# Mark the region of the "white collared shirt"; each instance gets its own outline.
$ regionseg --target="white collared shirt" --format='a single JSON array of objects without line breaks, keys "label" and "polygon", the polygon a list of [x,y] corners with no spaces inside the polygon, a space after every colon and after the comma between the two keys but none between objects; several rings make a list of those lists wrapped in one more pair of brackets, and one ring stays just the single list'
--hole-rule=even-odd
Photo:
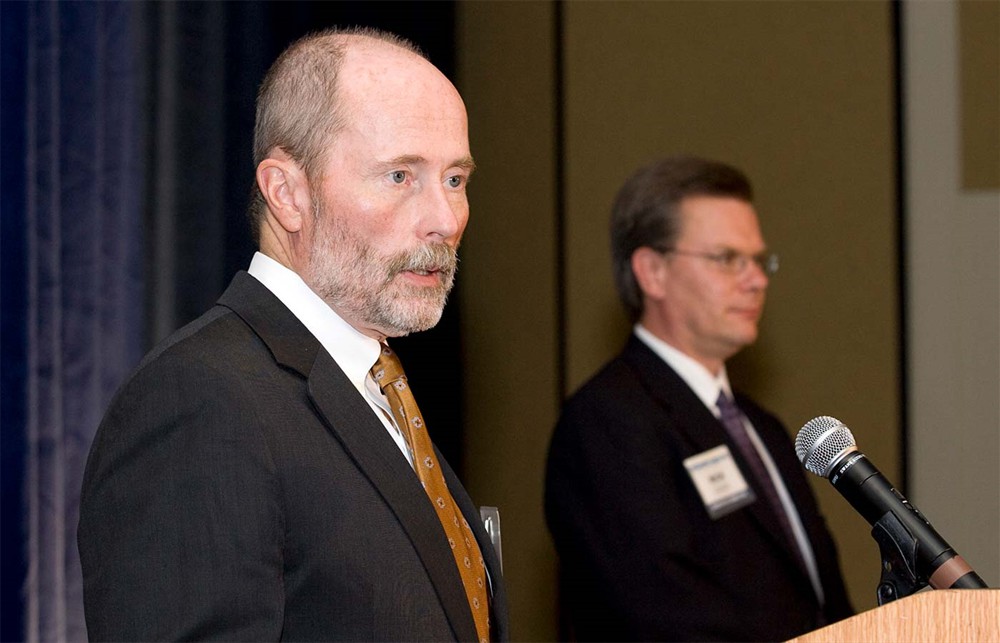
[{"label": "white collared shirt", "polygon": [[377,340],[361,333],[342,318],[293,271],[260,252],[256,252],[247,271],[277,297],[320,343],[347,376],[350,381],[370,406],[412,467],[412,460],[406,440],[390,418],[388,402],[368,373],[379,357],[381,346]]},{"label": "white collared shirt", "polygon": [[[725,365],[715,377],[699,362],[654,335],[638,322],[633,329],[636,336],[671,367],[692,390],[714,416],[721,419],[721,413],[717,405],[720,392],[724,392],[730,399],[734,399]],[[766,468],[788,517],[797,543],[808,571],[812,585],[821,605],[824,603],[824,593],[820,581],[814,554],[797,509],[769,452],[746,415],[741,412],[741,417],[750,439]]]}]

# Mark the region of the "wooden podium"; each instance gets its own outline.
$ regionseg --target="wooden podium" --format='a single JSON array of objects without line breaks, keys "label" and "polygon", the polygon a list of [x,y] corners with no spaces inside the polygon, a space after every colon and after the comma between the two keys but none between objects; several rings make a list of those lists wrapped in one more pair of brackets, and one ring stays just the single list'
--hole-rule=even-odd
[{"label": "wooden podium", "polygon": [[793,639],[787,643],[936,643],[940,642],[959,643],[1000,643],[1000,589],[963,589],[959,590],[925,590]]}]

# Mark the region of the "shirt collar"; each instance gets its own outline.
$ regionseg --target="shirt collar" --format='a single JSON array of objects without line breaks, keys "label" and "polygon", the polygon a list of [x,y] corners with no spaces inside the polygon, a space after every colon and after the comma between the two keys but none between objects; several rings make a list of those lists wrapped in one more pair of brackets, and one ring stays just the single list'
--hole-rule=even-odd
[{"label": "shirt collar", "polygon": [[691,357],[659,338],[639,323],[634,326],[634,334],[673,369],[713,414],[719,417],[719,411],[716,404],[720,392],[724,392],[731,400],[733,396],[725,365],[723,365],[718,375],[713,375],[708,369]]},{"label": "shirt collar", "polygon": [[256,252],[247,271],[276,296],[323,346],[344,372],[360,393],[364,394],[365,380],[371,368],[378,358],[381,349],[378,341],[360,332],[342,318],[293,271],[260,252]]}]

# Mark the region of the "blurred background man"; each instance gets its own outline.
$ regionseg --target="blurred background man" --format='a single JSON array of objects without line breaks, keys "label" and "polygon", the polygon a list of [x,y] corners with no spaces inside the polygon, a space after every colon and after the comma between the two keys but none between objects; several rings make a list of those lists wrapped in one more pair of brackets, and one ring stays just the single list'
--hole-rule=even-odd
[{"label": "blurred background man", "polygon": [[563,596],[574,635],[581,640],[783,640],[851,615],[835,549],[782,423],[751,400],[732,391],[724,362],[755,340],[769,278],[779,266],[761,234],[748,179],[738,170],[724,164],[690,156],[661,159],[635,172],[618,191],[611,218],[611,245],[615,284],[635,327],[623,351],[567,401],[551,441],[546,478],[546,515],[561,561]]}]

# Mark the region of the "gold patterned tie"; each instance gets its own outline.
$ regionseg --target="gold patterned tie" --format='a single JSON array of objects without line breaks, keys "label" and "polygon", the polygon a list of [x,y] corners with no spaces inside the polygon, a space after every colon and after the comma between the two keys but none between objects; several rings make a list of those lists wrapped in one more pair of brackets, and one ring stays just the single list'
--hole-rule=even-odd
[{"label": "gold patterned tie", "polygon": [[409,443],[416,473],[435,509],[446,534],[463,582],[480,641],[484,643],[489,642],[489,622],[487,594],[485,584],[485,567],[481,553],[471,528],[461,513],[447,487],[422,417],[398,358],[386,344],[382,344],[382,350],[378,360],[371,370],[371,375],[389,402],[393,417]]}]

